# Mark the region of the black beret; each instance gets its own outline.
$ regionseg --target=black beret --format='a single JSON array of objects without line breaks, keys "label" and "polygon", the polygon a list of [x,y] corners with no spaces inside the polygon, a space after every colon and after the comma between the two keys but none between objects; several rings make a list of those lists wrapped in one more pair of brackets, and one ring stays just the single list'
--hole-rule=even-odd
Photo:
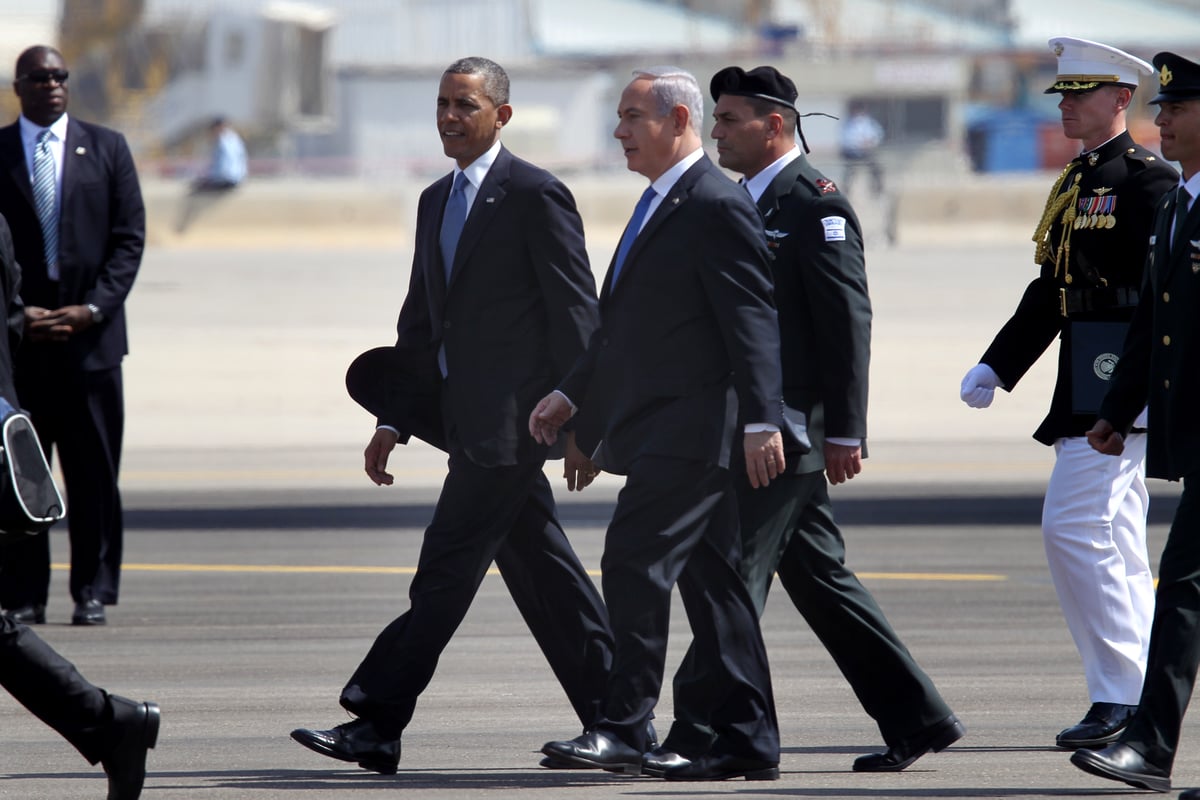
[{"label": "black beret", "polygon": [[1150,102],[1151,104],[1200,98],[1200,65],[1169,52],[1160,52],[1153,58],[1153,65],[1158,70],[1159,93]]},{"label": "black beret", "polygon": [[718,71],[713,77],[710,83],[710,92],[714,101],[718,100],[724,94],[758,98],[795,110],[795,104],[798,94],[795,83],[771,66],[760,66],[748,71],[736,66],[731,66]]}]

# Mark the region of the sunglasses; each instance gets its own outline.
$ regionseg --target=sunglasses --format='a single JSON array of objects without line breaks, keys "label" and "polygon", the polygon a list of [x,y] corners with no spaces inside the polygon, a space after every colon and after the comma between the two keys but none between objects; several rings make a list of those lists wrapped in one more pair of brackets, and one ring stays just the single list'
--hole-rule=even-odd
[{"label": "sunglasses", "polygon": [[36,70],[18,76],[18,80],[25,80],[35,84],[48,84],[53,81],[61,85],[66,83],[69,77],[69,70]]}]

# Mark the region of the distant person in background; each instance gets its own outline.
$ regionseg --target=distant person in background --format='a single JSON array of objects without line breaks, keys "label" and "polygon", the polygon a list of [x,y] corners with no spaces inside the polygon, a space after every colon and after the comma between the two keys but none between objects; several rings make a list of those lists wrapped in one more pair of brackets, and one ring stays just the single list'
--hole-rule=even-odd
[{"label": "distant person in background", "polygon": [[236,187],[245,179],[247,172],[247,155],[243,140],[224,117],[216,117],[210,125],[210,134],[213,144],[211,159],[207,171],[193,183],[192,192],[225,191]]},{"label": "distant person in background", "polygon": [[[109,779],[108,800],[137,800],[144,782],[147,750],[155,746],[160,720],[159,706],[151,702],[140,703],[112,695],[91,684],[67,661],[25,625],[6,615],[0,615],[0,683],[14,698],[73,745],[91,764],[101,763]],[[0,331],[0,398],[18,408],[17,396],[12,377],[12,354],[21,339],[26,320],[18,295],[21,279],[7,222],[0,214],[0,319],[5,320],[5,330]]]},{"label": "distant person in background", "polygon": [[883,175],[882,168],[877,156],[877,151],[884,138],[884,129],[868,112],[864,104],[860,100],[850,104],[850,117],[841,128],[840,153],[845,163],[845,172],[844,179],[845,189],[849,191],[853,173],[864,167],[871,173],[873,190],[877,195],[883,191]]},{"label": "distant person in background", "polygon": [[[71,557],[69,587],[75,606],[71,619],[74,625],[105,625],[105,606],[117,604],[122,557],[123,519],[118,477],[124,424],[122,361],[128,350],[124,305],[140,267],[145,240],[145,212],[137,174],[126,139],[118,132],[68,116],[68,69],[60,52],[45,46],[33,46],[19,55],[13,86],[22,106],[19,120],[0,130],[0,212],[11,226],[17,262],[21,265],[25,308],[25,343],[15,357],[15,383],[22,407],[28,411],[48,457],[57,450],[66,490]],[[18,623],[44,623],[51,573],[50,536],[42,533],[0,549],[0,604]]]},{"label": "distant person in background", "polygon": [[1068,164],[1053,187],[1035,236],[1038,276],[1029,284],[1015,312],[961,382],[960,397],[971,408],[988,408],[998,387],[1010,392],[1048,347],[1059,339],[1058,372],[1049,413],[1032,436],[1055,451],[1056,459],[1045,494],[1041,526],[1049,570],[1069,630],[1081,657],[1091,704],[1081,722],[1058,733],[1056,745],[1069,749],[1104,747],[1123,730],[1136,709],[1145,673],[1154,601],[1153,578],[1147,553],[1146,522],[1149,499],[1145,484],[1146,418],[1139,413],[1120,459],[1095,453],[1084,436],[1094,423],[1138,299],[1156,202],[1177,182],[1175,171],[1133,140],[1126,129],[1126,112],[1140,76],[1153,73],[1150,64],[1109,46],[1061,36],[1049,42],[1058,58],[1058,76],[1046,93],[1059,93],[1064,135],[1081,143],[1083,151]]},{"label": "distant person in background", "polygon": [[204,173],[195,179],[185,200],[176,229],[179,233],[185,232],[200,212],[214,203],[217,198],[240,185],[247,175],[247,155],[243,140],[223,116],[214,118],[210,126],[210,135],[213,144],[210,161]]}]

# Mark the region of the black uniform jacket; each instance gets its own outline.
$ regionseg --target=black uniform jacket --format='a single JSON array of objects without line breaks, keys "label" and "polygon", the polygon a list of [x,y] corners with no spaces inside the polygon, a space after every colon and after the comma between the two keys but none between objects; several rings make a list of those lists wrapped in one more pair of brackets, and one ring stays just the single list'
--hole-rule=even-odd
[{"label": "black uniform jacket", "polygon": [[1195,203],[1173,248],[1170,240],[1175,214],[1176,197],[1171,192],[1159,202],[1145,283],[1111,387],[1099,413],[1119,430],[1126,432],[1143,407],[1149,405],[1149,432],[1147,444],[1147,473],[1152,477],[1174,480],[1200,472],[1200,203]]},{"label": "black uniform jacket", "polygon": [[779,322],[784,401],[789,407],[805,413],[812,449],[806,456],[796,447],[787,448],[788,471],[806,474],[824,469],[823,444],[826,435],[866,440],[867,426],[868,380],[872,310],[868,294],[861,227],[850,203],[802,154],[778,174],[757,201],[764,220],[774,282]]},{"label": "black uniform jacket", "polygon": [[[1059,191],[1060,196],[1078,185],[1078,198],[1067,211],[1075,211],[1069,223],[1059,214],[1049,232],[1050,252],[1041,265],[1041,273],[1027,288],[1015,312],[980,360],[992,367],[1010,392],[1056,337],[1061,337],[1057,380],[1049,412],[1033,436],[1048,446],[1058,438],[1083,435],[1094,424],[1096,413],[1076,413],[1072,395],[1071,322],[1110,321],[1126,323],[1131,319],[1142,279],[1156,202],[1178,181],[1174,169],[1134,142],[1127,132],[1072,162]],[[1062,245],[1065,225],[1070,224],[1069,251]],[[1055,253],[1062,253],[1056,271]]]}]

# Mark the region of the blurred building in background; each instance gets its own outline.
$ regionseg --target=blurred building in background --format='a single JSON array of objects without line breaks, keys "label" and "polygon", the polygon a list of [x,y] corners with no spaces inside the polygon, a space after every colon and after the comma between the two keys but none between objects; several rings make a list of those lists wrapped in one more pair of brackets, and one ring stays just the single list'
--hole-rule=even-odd
[{"label": "blurred building in background", "polygon": [[[633,67],[674,62],[702,78],[729,64],[775,64],[799,83],[801,110],[843,116],[851,101],[862,101],[886,129],[888,156],[914,170],[1024,171],[1058,167],[1074,153],[1057,126],[1056,96],[1042,95],[1055,70],[1046,39],[1063,34],[1106,41],[1149,59],[1160,48],[1196,56],[1200,40],[1200,0],[1096,0],[1050,3],[1039,0],[305,0],[0,0],[0,63],[9,63],[30,43],[50,43],[64,52],[71,67],[72,111],[125,131],[144,169],[168,175],[184,172],[206,147],[202,134],[215,114],[228,117],[250,145],[253,171],[390,178],[445,169],[433,128],[435,80],[446,65],[462,55],[485,55],[503,64],[513,77],[514,119],[504,137],[513,150],[561,170],[621,167],[620,151],[611,138],[616,97]],[[838,122],[818,115],[803,120],[805,135],[817,155],[835,158]],[[1143,103],[1131,120],[1140,139],[1153,146],[1157,138]],[[16,104],[6,96],[2,110],[11,119]]]}]

